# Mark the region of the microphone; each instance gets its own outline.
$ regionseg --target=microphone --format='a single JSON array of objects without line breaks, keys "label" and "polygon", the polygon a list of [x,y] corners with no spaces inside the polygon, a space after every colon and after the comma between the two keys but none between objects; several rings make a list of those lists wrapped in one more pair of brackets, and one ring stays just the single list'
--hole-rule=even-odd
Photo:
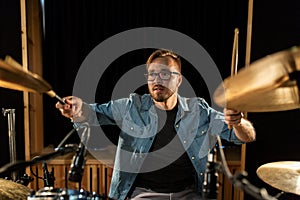
[{"label": "microphone", "polygon": [[43,163],[42,166],[44,173],[44,187],[54,187],[54,179],[55,181],[53,170],[50,172],[48,171],[47,164],[45,163]]},{"label": "microphone", "polygon": [[217,165],[216,160],[216,148],[214,147],[211,151],[208,156],[208,160],[206,166],[206,172],[205,170],[203,185],[202,196],[204,200],[216,200],[218,195],[218,188],[219,184],[218,179],[218,174],[216,169]]},{"label": "microphone", "polygon": [[84,170],[85,160],[86,151],[85,147],[81,142],[76,153],[73,157],[73,158],[69,173],[69,180],[73,182],[81,182]]},{"label": "microphone", "polygon": [[87,126],[86,126],[83,131],[81,139],[82,140],[79,145],[75,155],[73,157],[72,163],[70,167],[69,173],[69,177],[68,179],[73,182],[81,182],[84,171],[85,160],[86,150],[84,143],[88,140],[90,133],[90,128]]}]

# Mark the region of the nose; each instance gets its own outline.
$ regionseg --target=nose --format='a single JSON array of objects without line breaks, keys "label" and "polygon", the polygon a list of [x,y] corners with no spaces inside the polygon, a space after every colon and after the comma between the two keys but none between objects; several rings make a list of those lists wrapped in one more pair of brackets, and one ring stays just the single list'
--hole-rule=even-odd
[{"label": "nose", "polygon": [[153,79],[153,83],[162,83],[162,78],[161,80],[160,74],[157,74],[154,80]]}]

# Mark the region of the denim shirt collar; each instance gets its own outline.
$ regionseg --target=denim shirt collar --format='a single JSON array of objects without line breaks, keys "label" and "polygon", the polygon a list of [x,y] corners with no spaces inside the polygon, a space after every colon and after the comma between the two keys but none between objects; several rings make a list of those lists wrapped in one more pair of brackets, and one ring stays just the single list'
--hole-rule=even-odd
[{"label": "denim shirt collar", "polygon": [[[151,98],[150,94],[146,94],[148,95],[143,95],[142,98],[142,109],[145,110],[150,110],[150,109],[154,104],[152,97]],[[190,111],[187,100],[189,99],[182,97],[178,94],[177,93],[177,97],[179,104],[179,108],[182,108],[178,111],[183,110],[184,112],[188,112]]]}]

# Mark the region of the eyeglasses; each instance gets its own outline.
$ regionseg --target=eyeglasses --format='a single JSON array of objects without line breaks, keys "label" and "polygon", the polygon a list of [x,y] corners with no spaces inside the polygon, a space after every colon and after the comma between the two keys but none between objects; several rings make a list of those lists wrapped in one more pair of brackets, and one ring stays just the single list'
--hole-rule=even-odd
[{"label": "eyeglasses", "polygon": [[162,71],[158,73],[154,72],[150,72],[146,74],[145,75],[145,76],[148,82],[149,81],[154,81],[157,76],[159,75],[160,79],[165,80],[170,80],[172,74],[177,75],[181,75],[180,73],[176,72],[164,71]]}]

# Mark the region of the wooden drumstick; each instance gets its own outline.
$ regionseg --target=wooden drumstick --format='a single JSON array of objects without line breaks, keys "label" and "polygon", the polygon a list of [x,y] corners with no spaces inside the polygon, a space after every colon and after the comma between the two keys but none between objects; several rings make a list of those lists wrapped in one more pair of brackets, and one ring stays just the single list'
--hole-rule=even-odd
[{"label": "wooden drumstick", "polygon": [[63,105],[67,104],[66,103],[65,100],[60,97],[52,90],[46,92],[50,97],[55,98]]},{"label": "wooden drumstick", "polygon": [[[239,29],[237,28],[235,28],[234,33],[234,37],[232,53],[231,68],[231,77],[232,77],[237,74],[238,57],[238,39]],[[232,126],[230,125],[227,126],[229,127],[227,128],[232,129]]]}]

